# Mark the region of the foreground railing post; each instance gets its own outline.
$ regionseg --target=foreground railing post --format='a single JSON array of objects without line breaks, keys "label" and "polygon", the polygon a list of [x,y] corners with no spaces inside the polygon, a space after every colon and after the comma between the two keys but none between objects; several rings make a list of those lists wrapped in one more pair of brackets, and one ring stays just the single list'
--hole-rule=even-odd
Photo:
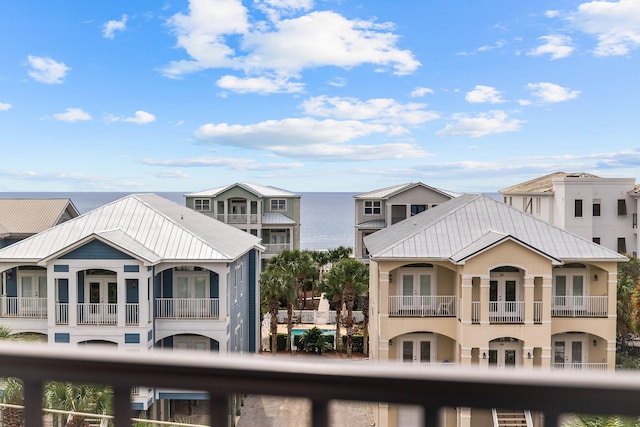
[{"label": "foreground railing post", "polygon": [[25,427],[41,427],[43,423],[42,402],[43,404],[43,383],[40,381],[27,381],[25,380],[23,384],[24,402],[24,411]]},{"label": "foreground railing post", "polygon": [[423,426],[426,427],[437,427],[440,425],[439,420],[439,412],[438,408],[436,408],[429,406],[424,406],[423,409],[424,413]]},{"label": "foreground railing post", "polygon": [[113,391],[114,397],[113,407],[114,413],[114,422],[116,427],[131,427],[131,421],[132,412],[131,407],[131,390],[127,387],[115,387]]},{"label": "foreground railing post", "polygon": [[559,414],[545,412],[543,416],[544,416],[544,427],[558,427],[559,425],[558,421],[559,417]]},{"label": "foreground railing post", "polygon": [[230,402],[229,397],[226,395],[218,394],[214,392],[209,392],[209,425],[212,427],[225,427],[229,426]]},{"label": "foreground railing post", "polygon": [[329,427],[329,416],[328,401],[324,400],[312,400],[312,427]]}]

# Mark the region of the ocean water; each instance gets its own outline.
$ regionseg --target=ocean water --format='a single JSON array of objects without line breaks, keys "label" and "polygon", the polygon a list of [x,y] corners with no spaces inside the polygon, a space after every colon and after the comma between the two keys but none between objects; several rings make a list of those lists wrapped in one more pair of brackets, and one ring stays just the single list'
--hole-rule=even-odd
[{"label": "ocean water", "polygon": [[[301,193],[301,248],[313,250],[331,249],[340,246],[353,247],[354,241],[354,201],[353,196],[357,193],[335,192],[307,192]],[[0,192],[0,198],[69,198],[81,214],[87,212],[132,193],[121,192]],[[157,194],[184,206],[184,195],[190,191],[183,192],[157,192]]]}]

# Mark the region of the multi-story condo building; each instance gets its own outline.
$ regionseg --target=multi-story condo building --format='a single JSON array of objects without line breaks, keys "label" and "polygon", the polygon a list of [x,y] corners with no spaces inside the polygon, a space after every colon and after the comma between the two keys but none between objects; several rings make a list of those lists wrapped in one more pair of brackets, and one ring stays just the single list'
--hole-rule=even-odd
[{"label": "multi-story condo building", "polygon": [[7,198],[5,199],[0,199],[0,248],[4,247],[61,223],[78,216],[79,213],[70,199],[64,198],[45,199],[25,198]]},{"label": "multi-story condo building", "polygon": [[366,247],[363,243],[363,238],[371,234],[412,216],[432,208],[457,196],[457,194],[434,188],[420,182],[416,183],[408,183],[385,188],[355,195],[355,238],[354,255],[368,263],[368,252]]},{"label": "multi-story condo building", "polygon": [[185,195],[187,207],[252,234],[261,238],[265,249],[262,257],[267,259],[286,249],[300,249],[300,202],[301,196],[288,191],[272,187],[248,183],[236,183],[231,185]]},{"label": "multi-story condo building", "polygon": [[[258,238],[153,194],[127,196],[6,247],[0,250],[0,276],[2,280],[2,295],[0,299],[0,323],[15,334],[25,333],[38,334],[51,345],[99,345],[132,351],[148,351],[154,348],[199,350],[209,352],[256,352],[259,344],[259,293],[260,253],[263,249]],[[156,401],[207,399],[206,393],[140,387],[133,392],[134,410],[146,410]]]},{"label": "multi-story condo building", "polygon": [[509,205],[617,252],[636,256],[640,250],[638,236],[638,213],[640,209],[640,185],[635,185],[635,178],[603,178],[586,173],[571,173],[557,172],[500,190],[504,202]]},{"label": "multi-story condo building", "polygon": [[[586,370],[611,370],[615,368],[617,263],[629,260],[624,256],[487,196],[469,194],[457,197],[407,221],[403,221],[366,237],[364,242],[370,252],[370,354],[372,359],[414,365],[416,369],[427,369],[427,365],[457,365],[504,369],[517,367],[579,371]],[[469,408],[446,409],[442,417],[447,427],[494,426],[492,411]],[[377,426],[396,426],[411,425],[409,419],[416,416],[415,410],[381,403],[377,409]],[[541,425],[538,415],[522,411],[522,425]],[[496,419],[502,415],[497,407]]]}]

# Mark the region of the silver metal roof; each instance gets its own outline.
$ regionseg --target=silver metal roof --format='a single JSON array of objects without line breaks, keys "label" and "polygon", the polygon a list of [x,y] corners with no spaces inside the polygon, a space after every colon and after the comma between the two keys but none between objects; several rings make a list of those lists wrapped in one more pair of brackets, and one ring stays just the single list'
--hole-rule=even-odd
[{"label": "silver metal roof", "polygon": [[626,257],[538,219],[487,196],[478,194],[466,194],[365,237],[364,242],[373,259],[431,259],[448,260],[459,263],[507,238],[517,241],[552,259],[564,262],[580,260],[587,261],[626,261]]},{"label": "silver metal roof", "polygon": [[360,229],[364,229],[371,228],[369,229],[378,228],[382,228],[386,227],[386,222],[383,218],[379,220],[373,220],[364,222],[356,225],[356,228]]},{"label": "silver metal roof", "polygon": [[262,216],[262,221],[263,225],[267,224],[274,225],[295,225],[296,223],[294,220],[280,213],[264,213]]},{"label": "silver metal roof", "polygon": [[387,199],[417,186],[420,186],[438,193],[444,194],[449,197],[459,197],[458,193],[451,192],[429,186],[420,182],[415,183],[409,183],[388,187],[359,194],[353,196],[357,199]]},{"label": "silver metal roof", "polygon": [[233,261],[254,247],[263,250],[259,238],[154,194],[138,194],[127,196],[0,250],[0,260],[30,260],[39,261],[58,256],[75,248],[95,237],[107,242],[152,264],[164,260],[188,261],[193,260],[208,260]]},{"label": "silver metal roof", "polygon": [[72,202],[67,198],[41,199],[34,198],[26,199],[9,198],[11,199],[0,199],[0,230],[2,230],[2,234],[29,235],[35,234],[51,227],[60,222],[65,216],[72,217],[80,215]]},{"label": "silver metal roof", "polygon": [[260,197],[300,197],[299,195],[285,190],[274,187],[250,183],[236,183],[227,186],[219,187],[199,192],[185,194],[185,197],[215,197],[221,193],[236,186],[240,187]]}]

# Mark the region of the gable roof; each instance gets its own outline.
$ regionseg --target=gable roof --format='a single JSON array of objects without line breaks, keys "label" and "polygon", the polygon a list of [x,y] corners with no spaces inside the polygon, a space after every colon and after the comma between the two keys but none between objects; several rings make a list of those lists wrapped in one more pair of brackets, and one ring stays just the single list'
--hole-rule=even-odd
[{"label": "gable roof", "polygon": [[498,191],[503,194],[516,193],[553,193],[554,189],[552,181],[553,179],[566,177],[585,178],[599,178],[598,176],[582,172],[574,173],[556,172],[508,187]]},{"label": "gable roof", "polygon": [[208,260],[231,261],[236,259],[252,248],[262,249],[259,238],[154,194],[134,194],[122,198],[21,241],[0,250],[0,260],[32,260],[37,262],[59,256],[78,246],[95,238],[104,241],[125,251],[136,255],[150,264],[168,260],[187,261],[204,261]]},{"label": "gable roof", "polygon": [[62,221],[66,217],[76,217],[80,214],[69,198],[40,199],[34,198],[8,198],[6,199],[0,199],[0,237],[19,236],[27,236],[32,235],[52,227]]},{"label": "gable roof", "polygon": [[507,238],[514,240],[554,260],[558,263],[572,261],[627,261],[626,257],[538,219],[487,196],[479,194],[466,194],[365,237],[364,241],[372,259],[419,259],[448,260],[459,264],[471,256]]},{"label": "gable roof", "polygon": [[240,187],[260,197],[300,197],[299,195],[279,188],[250,183],[237,183],[226,186],[215,188],[199,192],[185,194],[185,197],[215,197],[224,192],[234,187]]},{"label": "gable roof", "polygon": [[435,188],[419,182],[415,183],[407,183],[371,191],[355,195],[354,198],[359,199],[387,199],[418,186],[441,194],[450,198],[457,197],[459,194]]}]

